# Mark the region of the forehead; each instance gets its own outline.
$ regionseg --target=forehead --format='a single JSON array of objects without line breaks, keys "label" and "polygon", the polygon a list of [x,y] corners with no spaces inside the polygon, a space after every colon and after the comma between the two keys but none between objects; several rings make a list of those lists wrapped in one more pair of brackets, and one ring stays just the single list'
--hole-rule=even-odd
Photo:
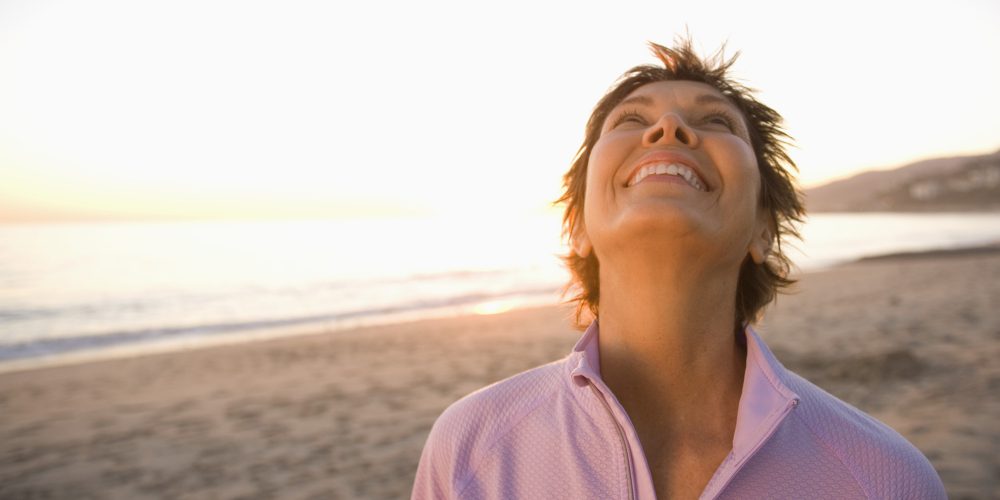
[{"label": "forehead", "polygon": [[705,83],[690,81],[659,81],[646,84],[634,90],[615,107],[632,104],[649,105],[674,105],[686,107],[691,107],[716,104],[727,106],[738,111],[737,107],[719,91],[713,87]]}]

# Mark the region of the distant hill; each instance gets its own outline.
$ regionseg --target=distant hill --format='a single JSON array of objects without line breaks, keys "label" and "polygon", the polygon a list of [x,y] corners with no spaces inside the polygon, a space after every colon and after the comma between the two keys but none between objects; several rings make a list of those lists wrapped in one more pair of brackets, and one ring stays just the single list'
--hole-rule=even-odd
[{"label": "distant hill", "polygon": [[890,170],[869,171],[847,178],[805,190],[807,210],[811,212],[855,212],[878,211],[904,212],[945,211],[1000,211],[1000,151],[989,154],[931,159],[920,161]]}]

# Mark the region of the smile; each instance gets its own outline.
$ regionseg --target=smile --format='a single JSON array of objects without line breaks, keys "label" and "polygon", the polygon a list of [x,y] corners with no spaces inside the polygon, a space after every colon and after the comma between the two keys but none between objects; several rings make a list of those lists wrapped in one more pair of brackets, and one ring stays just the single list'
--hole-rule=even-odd
[{"label": "smile", "polygon": [[684,165],[677,163],[660,162],[644,165],[628,180],[627,187],[631,187],[652,175],[670,175],[679,177],[686,181],[691,187],[699,191],[707,191],[707,189],[696,173],[690,168]]}]

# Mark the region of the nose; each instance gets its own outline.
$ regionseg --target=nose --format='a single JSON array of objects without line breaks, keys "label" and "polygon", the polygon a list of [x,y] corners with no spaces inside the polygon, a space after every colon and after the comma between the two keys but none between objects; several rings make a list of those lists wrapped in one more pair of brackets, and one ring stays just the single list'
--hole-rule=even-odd
[{"label": "nose", "polygon": [[644,145],[650,146],[658,144],[669,143],[675,141],[690,148],[694,148],[698,146],[699,138],[693,129],[686,124],[678,114],[672,112],[666,113],[657,121],[644,132],[643,139]]}]

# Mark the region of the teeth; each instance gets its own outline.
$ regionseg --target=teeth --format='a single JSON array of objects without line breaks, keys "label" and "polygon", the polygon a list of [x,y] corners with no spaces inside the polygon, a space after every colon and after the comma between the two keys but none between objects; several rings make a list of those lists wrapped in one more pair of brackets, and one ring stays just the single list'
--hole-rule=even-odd
[{"label": "teeth", "polygon": [[682,177],[686,182],[694,188],[700,191],[706,191],[705,187],[698,177],[689,167],[674,163],[669,164],[663,163],[642,166],[637,174],[630,180],[627,186],[630,187],[638,183],[650,175],[674,175]]}]

